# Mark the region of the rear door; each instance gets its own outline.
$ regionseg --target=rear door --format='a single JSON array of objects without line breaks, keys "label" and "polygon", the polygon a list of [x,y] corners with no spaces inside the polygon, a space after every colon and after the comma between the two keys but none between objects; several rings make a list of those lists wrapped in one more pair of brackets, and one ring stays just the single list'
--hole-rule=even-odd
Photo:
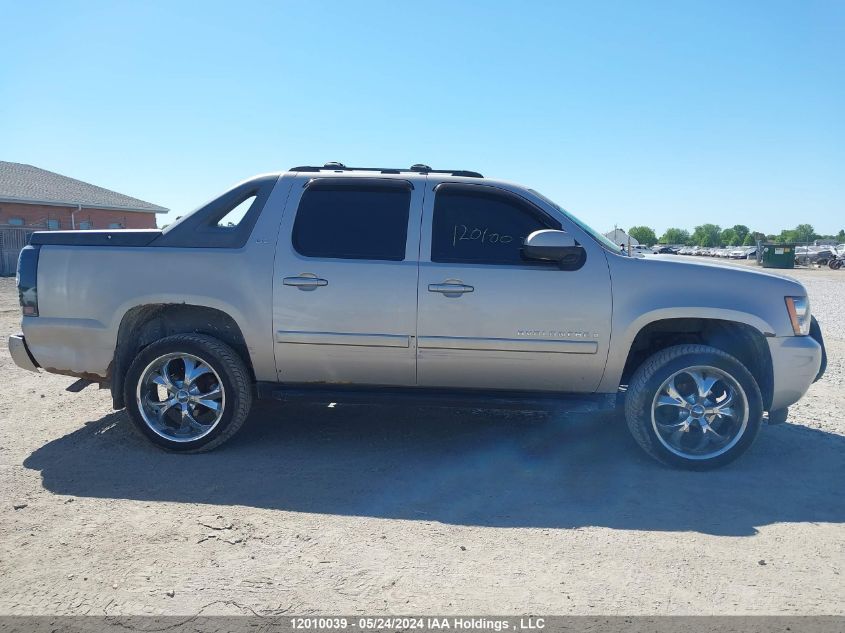
[{"label": "rear door", "polygon": [[[506,189],[488,185],[449,182],[433,185],[426,195],[421,242],[418,331],[418,385],[436,387],[573,392],[592,392],[597,388],[604,370],[610,338],[611,286],[605,252],[562,213]],[[522,241],[532,232],[543,228],[569,231],[585,249],[585,259],[577,266],[563,271],[557,264],[524,260],[521,255]]]},{"label": "rear door", "polygon": [[392,385],[412,386],[416,383],[415,356],[416,297],[419,233],[424,180],[386,175],[379,177],[307,177],[294,184],[281,225],[275,265],[274,290],[274,338],[278,381],[288,383]]}]

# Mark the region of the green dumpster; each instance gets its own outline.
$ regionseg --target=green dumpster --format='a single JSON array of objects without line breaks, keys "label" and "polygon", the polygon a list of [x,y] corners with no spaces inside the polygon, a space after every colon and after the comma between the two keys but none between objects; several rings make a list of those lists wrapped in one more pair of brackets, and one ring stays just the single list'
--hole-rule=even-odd
[{"label": "green dumpster", "polygon": [[795,262],[795,244],[763,244],[762,265],[765,268],[793,269]]}]

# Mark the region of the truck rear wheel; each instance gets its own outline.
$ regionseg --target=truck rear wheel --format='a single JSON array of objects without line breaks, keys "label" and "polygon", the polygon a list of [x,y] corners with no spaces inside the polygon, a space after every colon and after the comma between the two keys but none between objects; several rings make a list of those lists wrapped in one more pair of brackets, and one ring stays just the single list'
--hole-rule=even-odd
[{"label": "truck rear wheel", "polygon": [[210,336],[197,334],[179,334],[165,338],[150,345],[141,351],[131,364],[126,377],[124,392],[127,409],[136,428],[153,443],[168,450],[179,452],[198,452],[210,450],[224,443],[238,431],[245,421],[251,406],[252,396],[249,374],[241,358],[229,346]]},{"label": "truck rear wheel", "polygon": [[666,464],[694,470],[712,469],[733,461],[748,449],[758,434],[762,419],[762,398],[755,379],[736,358],[718,349],[702,345],[678,345],[663,350],[648,358],[634,373],[626,395],[625,410],[628,427],[637,443],[651,456]]}]

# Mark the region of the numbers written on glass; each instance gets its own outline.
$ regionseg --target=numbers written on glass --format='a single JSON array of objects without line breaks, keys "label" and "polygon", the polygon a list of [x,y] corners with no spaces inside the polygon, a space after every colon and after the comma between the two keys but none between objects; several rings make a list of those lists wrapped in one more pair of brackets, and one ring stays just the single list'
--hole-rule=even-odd
[{"label": "numbers written on glass", "polygon": [[457,246],[459,242],[466,240],[473,241],[477,241],[483,244],[508,244],[513,242],[513,236],[490,231],[488,227],[475,227],[471,228],[463,224],[456,224],[453,228],[453,246]]}]

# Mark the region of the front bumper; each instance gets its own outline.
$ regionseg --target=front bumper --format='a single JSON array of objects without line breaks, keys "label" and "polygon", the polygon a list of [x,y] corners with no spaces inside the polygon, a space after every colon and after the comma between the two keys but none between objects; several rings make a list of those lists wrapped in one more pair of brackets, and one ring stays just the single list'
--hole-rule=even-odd
[{"label": "front bumper", "polygon": [[818,342],[821,347],[822,355],[820,368],[814,382],[819,380],[825,373],[827,366],[827,356],[820,325],[815,317],[811,317],[811,326],[809,335]]},{"label": "front bumper", "polygon": [[25,338],[23,334],[9,336],[8,345],[13,360],[17,366],[30,371],[37,372],[39,366],[31,354],[27,346]]},{"label": "front bumper", "polygon": [[771,355],[773,372],[773,397],[769,410],[773,411],[781,409],[797,402],[807,391],[813,382],[820,378],[824,371],[824,349],[820,334],[818,340],[813,336],[797,336],[775,337],[767,339]]}]

